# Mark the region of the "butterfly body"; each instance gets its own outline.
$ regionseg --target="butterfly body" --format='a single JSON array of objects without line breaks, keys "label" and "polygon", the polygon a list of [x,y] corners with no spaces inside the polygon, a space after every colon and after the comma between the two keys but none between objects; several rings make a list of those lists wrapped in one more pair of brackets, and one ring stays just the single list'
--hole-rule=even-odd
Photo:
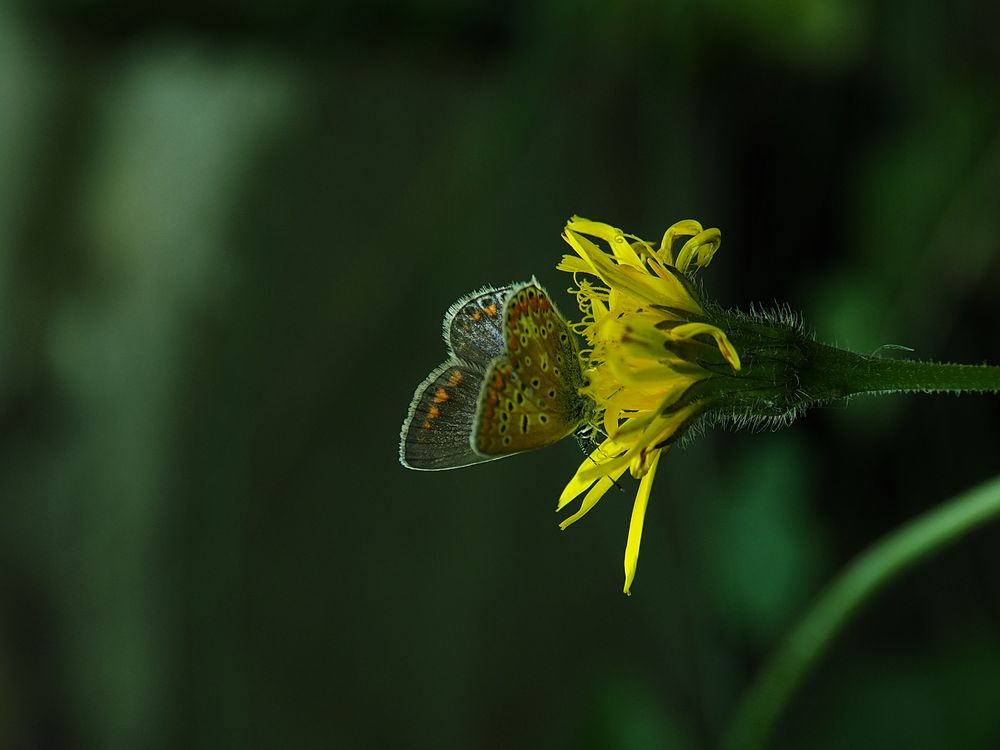
[{"label": "butterfly body", "polygon": [[400,460],[405,467],[422,470],[438,470],[467,466],[551,444],[576,431],[592,415],[593,403],[578,392],[584,383],[575,336],[544,291],[534,280],[527,283],[480,290],[463,298],[450,307],[444,319],[444,335],[450,358],[436,369],[418,386],[401,432]]}]

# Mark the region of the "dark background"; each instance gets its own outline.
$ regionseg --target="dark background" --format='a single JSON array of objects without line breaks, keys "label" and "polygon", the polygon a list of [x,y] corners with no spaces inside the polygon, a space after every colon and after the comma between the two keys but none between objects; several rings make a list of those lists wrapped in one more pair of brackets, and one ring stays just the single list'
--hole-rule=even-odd
[{"label": "dark background", "polygon": [[[472,3],[162,2],[155,5],[49,0],[0,11],[0,747],[713,748],[750,678],[824,584],[880,535],[1000,470],[1000,398],[902,395],[820,410],[780,433],[713,433],[663,461],[650,504],[634,596],[621,595],[623,552],[634,484],[612,493],[581,523],[560,534],[553,504],[581,459],[573,443],[453,473],[407,473],[397,462],[398,430],[415,386],[444,356],[439,324],[447,305],[472,288],[538,276],[569,313],[568,277],[556,271],[564,220],[576,212],[654,239],[674,220],[691,217],[723,230],[723,248],[702,280],[724,305],[791,303],[823,340],[865,352],[900,343],[926,359],[1000,363],[1000,23],[995,4],[809,1]],[[914,570],[860,614],[805,685],[780,728],[778,747],[1000,747],[1000,528],[991,527]]]}]

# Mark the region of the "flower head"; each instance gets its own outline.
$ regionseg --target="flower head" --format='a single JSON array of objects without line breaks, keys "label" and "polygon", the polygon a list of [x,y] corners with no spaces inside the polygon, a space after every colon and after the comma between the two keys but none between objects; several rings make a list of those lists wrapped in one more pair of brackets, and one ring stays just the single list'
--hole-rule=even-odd
[{"label": "flower head", "polygon": [[[740,357],[724,331],[708,316],[692,282],[693,274],[710,263],[722,239],[718,229],[706,229],[691,219],[670,226],[658,246],[605,224],[573,216],[562,235],[576,254],[564,256],[557,268],[574,274],[576,296],[584,319],[576,327],[588,344],[585,373],[588,383],[581,391],[597,404],[596,422],[606,437],[579,467],[559,498],[558,510],[586,492],[578,511],[560,523],[564,529],[587,513],[627,470],[640,482],[632,513],[625,556],[625,591],[628,595],[635,574],[644,517],[659,459],[706,408],[712,405],[712,388],[694,388],[722,373],[738,373],[741,368]],[[606,249],[591,240],[603,241]]]}]

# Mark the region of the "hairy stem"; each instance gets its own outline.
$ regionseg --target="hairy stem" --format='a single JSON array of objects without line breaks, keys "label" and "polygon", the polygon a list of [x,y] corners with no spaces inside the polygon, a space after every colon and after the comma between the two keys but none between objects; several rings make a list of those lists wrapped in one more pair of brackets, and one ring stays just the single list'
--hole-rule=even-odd
[{"label": "hairy stem", "polygon": [[808,364],[803,373],[803,389],[814,393],[822,399],[835,398],[865,393],[894,392],[933,392],[938,391],[961,392],[1000,392],[1000,367],[983,365],[950,364],[878,357],[857,354],[814,342],[809,342],[806,354]]}]

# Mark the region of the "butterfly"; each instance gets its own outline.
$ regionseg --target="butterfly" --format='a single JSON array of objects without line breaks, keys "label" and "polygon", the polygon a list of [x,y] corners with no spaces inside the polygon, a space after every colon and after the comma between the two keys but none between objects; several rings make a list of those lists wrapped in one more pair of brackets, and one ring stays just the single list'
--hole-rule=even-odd
[{"label": "butterfly", "polygon": [[579,391],[585,385],[576,337],[543,288],[533,279],[526,283],[484,288],[463,297],[448,309],[442,326],[449,357],[417,387],[401,431],[399,455],[401,463],[409,469],[440,470],[468,466],[555,443],[588,423],[594,412],[593,402]]}]

